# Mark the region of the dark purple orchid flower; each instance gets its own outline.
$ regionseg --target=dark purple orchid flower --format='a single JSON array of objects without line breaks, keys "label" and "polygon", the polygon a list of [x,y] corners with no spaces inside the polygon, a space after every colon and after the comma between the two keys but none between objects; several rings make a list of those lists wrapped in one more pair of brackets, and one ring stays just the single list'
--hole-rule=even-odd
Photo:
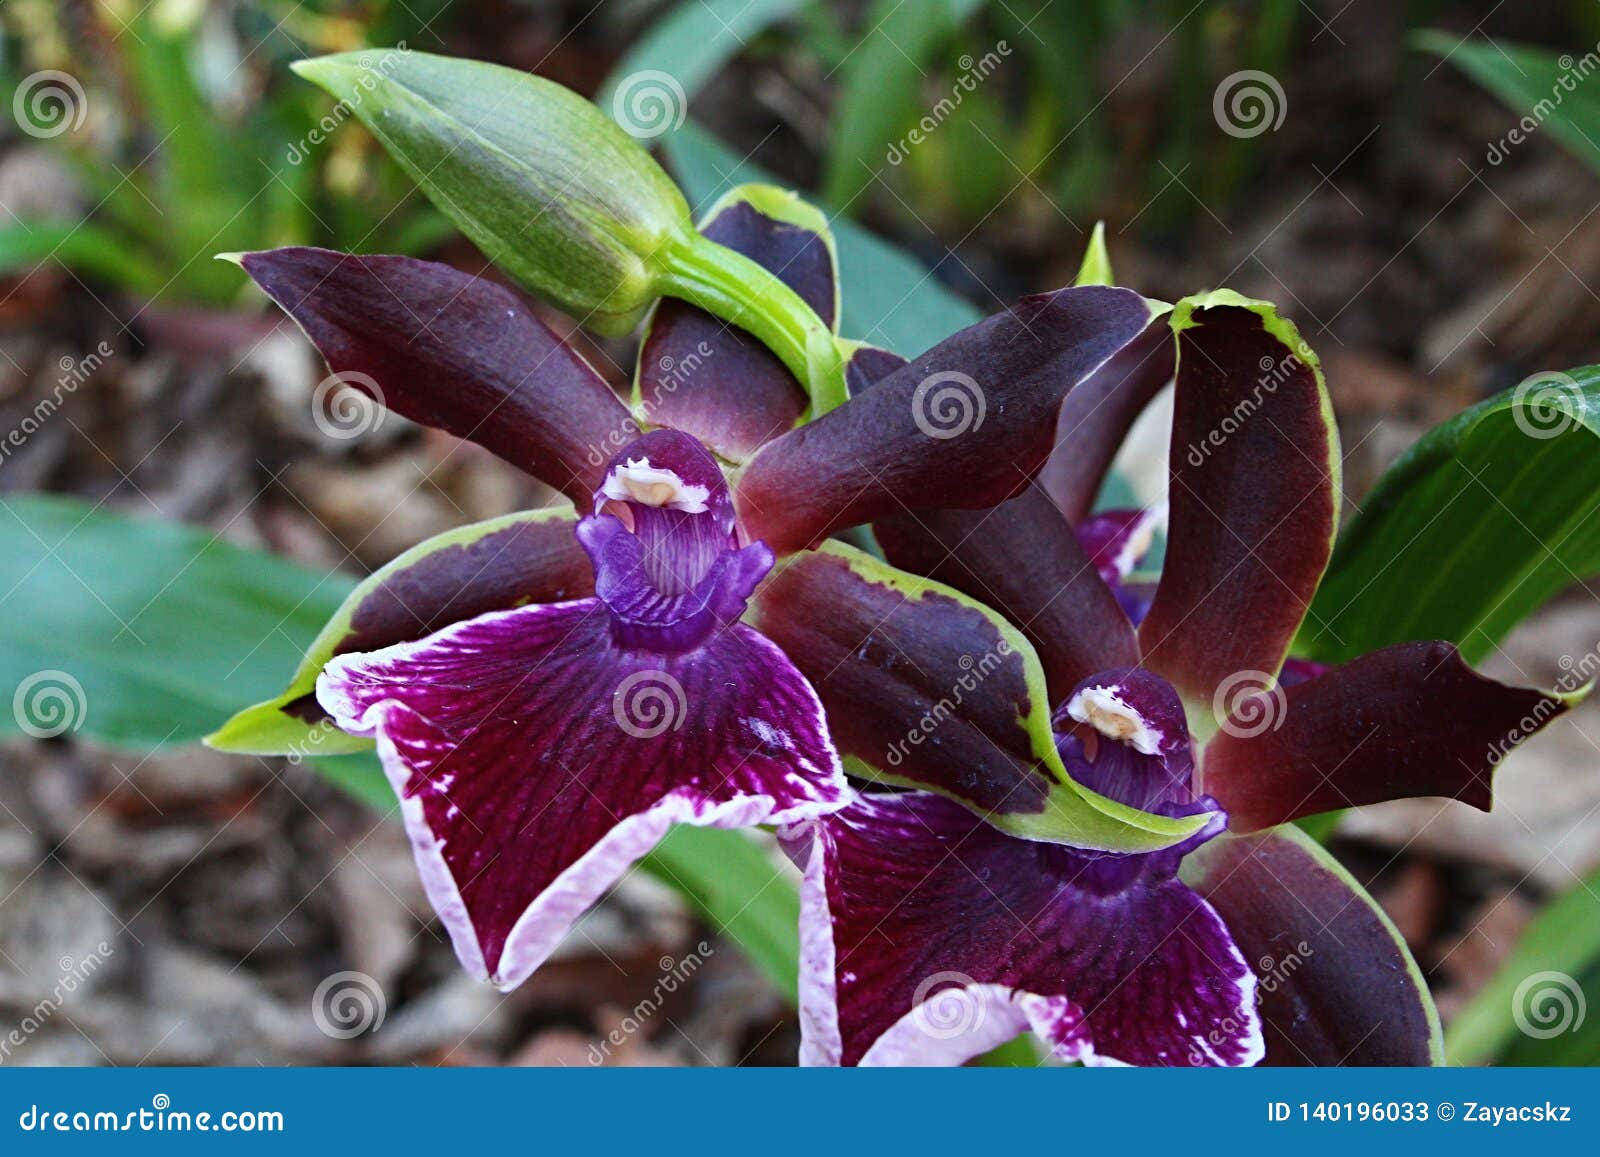
[{"label": "dark purple orchid flower", "polygon": [[[1146,331],[1152,306],[1128,290],[1087,287],[1029,299],[886,374],[869,392],[802,426],[808,399],[778,360],[749,337],[684,304],[662,303],[645,338],[632,415],[595,371],[503,288],[444,266],[403,258],[288,249],[243,256],[243,267],[304,329],[338,375],[407,417],[474,441],[565,493],[578,511],[508,516],[425,543],[367,581],[309,656],[290,691],[224,731],[234,738],[329,718],[346,734],[373,739],[396,792],[425,884],[466,968],[509,989],[547,958],[569,925],[677,822],[725,827],[806,822],[843,805],[850,795],[813,686],[778,643],[740,618],[780,556],[807,552],[832,532],[914,506],[983,507],[1001,500],[1047,460],[1060,399]],[[836,313],[832,255],[822,235],[737,195],[716,211],[706,231],[779,273],[829,322]],[[959,439],[930,437],[918,411],[919,385],[936,373],[985,384],[988,417]],[[1129,822],[1146,847],[1167,846],[1190,828],[1107,801],[1109,827]],[[1074,784],[1039,798],[1030,822],[1047,825]]]},{"label": "dark purple orchid flower", "polygon": [[[957,1063],[1031,1029],[1059,1060],[1159,1065],[1426,1064],[1439,1058],[1437,1018],[1412,960],[1382,912],[1319,847],[1285,824],[1312,813],[1407,796],[1442,795],[1487,808],[1497,755],[1567,708],[1566,698],[1499,684],[1473,673],[1448,643],[1397,645],[1332,670],[1285,659],[1329,556],[1337,518],[1338,442],[1315,358],[1266,305],[1222,293],[1182,303],[1157,329],[1177,351],[1168,556],[1152,602],[1112,590],[1138,549],[1132,516],[1090,521],[1088,507],[1125,429],[1171,371],[1172,358],[1148,337],[1067,396],[1057,452],[1036,482],[990,511],[906,510],[873,523],[888,561],[1001,610],[1037,651],[1061,759],[1075,779],[1134,808],[1207,820],[1187,841],[1147,853],[1088,852],[1015,837],[974,814],[973,803],[1002,812],[1035,787],[1018,760],[1006,716],[1023,693],[962,607],[926,588],[871,582],[824,552],[798,559],[753,599],[753,619],[814,682],[847,768],[909,791],[865,792],[843,809],[787,828],[784,843],[803,870],[803,1061],[814,1064]],[[885,705],[919,680],[945,687],[971,726],[934,717],[915,735]],[[875,662],[844,664],[854,647]]]}]

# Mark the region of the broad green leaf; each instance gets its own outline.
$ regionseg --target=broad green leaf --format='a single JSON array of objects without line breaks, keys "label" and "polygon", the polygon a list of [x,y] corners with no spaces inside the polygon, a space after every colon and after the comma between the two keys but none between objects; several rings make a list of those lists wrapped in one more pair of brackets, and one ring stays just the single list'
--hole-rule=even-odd
[{"label": "broad green leaf", "polygon": [[1323,661],[1343,661],[1395,642],[1441,639],[1457,644],[1470,663],[1482,659],[1518,622],[1560,590],[1600,573],[1600,366],[1564,373],[1543,373],[1464,412],[1428,433],[1386,473],[1341,536],[1296,645],[1299,652]]},{"label": "broad green leaf", "polygon": [[1480,1064],[1498,1059],[1502,1063],[1531,1064],[1600,1064],[1600,1020],[1593,1005],[1600,999],[1600,875],[1599,871],[1550,903],[1527,928],[1492,980],[1453,1018],[1446,1033],[1446,1054],[1452,1064]]},{"label": "broad green leaf", "polygon": [[[980,4],[982,0],[925,0],[911,5],[899,0],[877,0],[865,17],[865,34],[844,66],[844,77],[834,114],[823,196],[833,206],[849,207],[885,167],[902,163],[907,147],[899,143],[902,133],[926,110],[923,99],[925,66],[940,43],[950,37]],[[963,96],[958,89],[954,95],[942,94],[947,103]]]},{"label": "broad green leaf", "polygon": [[1486,40],[1463,40],[1442,32],[1421,32],[1413,38],[1418,47],[1441,55],[1511,107],[1523,119],[1508,127],[1505,136],[1488,144],[1486,159],[1495,165],[1541,129],[1590,166],[1600,170],[1600,94],[1590,85],[1592,61],[1586,69],[1569,54],[1561,56],[1538,47]]},{"label": "broad green leaf", "polygon": [[[842,295],[841,334],[913,357],[953,333],[982,319],[978,309],[942,286],[915,258],[842,217],[830,222],[837,243]],[[758,166],[741,158],[691,121],[665,141],[665,153],[686,194],[702,211],[734,187],[746,183],[784,184]]]},{"label": "broad green leaf", "polygon": [[619,98],[626,101],[643,77],[658,82],[665,76],[678,87],[682,101],[673,112],[681,119],[686,103],[726,64],[767,28],[811,4],[815,0],[687,0],[673,8],[642,35],[616,65],[595,103],[609,110]]},{"label": "broad green leaf", "polygon": [[[280,558],[221,542],[208,532],[154,520],[134,520],[66,497],[12,494],[0,504],[0,701],[0,734],[53,732],[90,738],[117,748],[141,749],[196,740],[240,707],[277,690],[357,583],[347,576],[314,574]],[[740,944],[757,966],[792,999],[798,967],[796,887],[771,856],[741,832],[678,826],[645,862],[645,867],[684,895],[714,926]],[[393,794],[372,752],[323,757],[314,743],[303,748],[309,763],[338,786],[384,813],[395,810]]]},{"label": "broad green leaf", "polygon": [[[116,747],[139,749],[197,740],[242,706],[276,692],[311,638],[337,609],[354,582],[342,576],[315,575],[282,560],[227,544],[208,532],[154,520],[133,520],[74,499],[41,495],[10,495],[0,502],[0,700],[13,707],[25,700],[28,679],[39,692],[51,685],[77,686],[74,728]],[[0,733],[17,733],[27,719],[24,711],[0,709]]]}]

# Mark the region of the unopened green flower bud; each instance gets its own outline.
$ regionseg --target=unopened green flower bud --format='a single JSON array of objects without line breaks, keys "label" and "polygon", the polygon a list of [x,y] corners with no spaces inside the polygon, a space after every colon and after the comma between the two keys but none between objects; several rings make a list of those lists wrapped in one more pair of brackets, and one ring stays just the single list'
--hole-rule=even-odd
[{"label": "unopened green flower bud", "polygon": [[431,199],[493,261],[529,289],[601,333],[618,334],[629,331],[661,292],[656,282],[667,243],[693,234],[690,210],[677,186],[638,142],[591,103],[562,86],[524,72],[495,65],[416,52],[403,48],[344,53],[298,62],[294,69],[340,101],[329,121],[357,116]]}]

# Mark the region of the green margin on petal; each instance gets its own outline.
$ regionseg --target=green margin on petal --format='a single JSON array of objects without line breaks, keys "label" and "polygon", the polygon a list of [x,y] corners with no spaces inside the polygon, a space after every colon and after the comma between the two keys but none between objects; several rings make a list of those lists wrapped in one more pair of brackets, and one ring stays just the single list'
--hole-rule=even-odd
[{"label": "green margin on petal", "polygon": [[[1342,491],[1342,459],[1337,421],[1319,357],[1302,336],[1294,323],[1281,316],[1273,302],[1245,297],[1232,289],[1222,288],[1182,299],[1172,307],[1170,324],[1175,340],[1186,330],[1204,324],[1194,316],[1197,311],[1211,308],[1234,307],[1249,310],[1261,318],[1263,329],[1313,372],[1330,449],[1328,470],[1332,492],[1332,514],[1328,553],[1330,561],[1339,532]],[[1220,730],[1220,721],[1215,719],[1211,703],[1191,703],[1186,698],[1184,703],[1198,749]],[[1175,378],[1182,371],[1175,367]],[[1178,355],[1181,363],[1181,344]]]},{"label": "green margin on petal", "polygon": [[312,642],[283,694],[243,709],[203,740],[206,746],[222,751],[251,755],[331,756],[372,750],[374,741],[345,734],[326,721],[312,724],[287,713],[282,708],[314,692],[317,678],[347,634],[356,608],[387,579],[442,549],[469,544],[512,525],[574,518],[570,504],[518,512],[445,531],[409,549],[359,583]]},{"label": "green margin on petal", "polygon": [[1431,1065],[1445,1065],[1444,1039],[1439,1016],[1428,984],[1401,934],[1382,907],[1336,858],[1316,840],[1291,823],[1237,837],[1226,834],[1188,854],[1179,872],[1180,879],[1204,894],[1204,876],[1207,871],[1208,851],[1220,851],[1231,838],[1256,839],[1268,836],[1281,838],[1300,847],[1315,864],[1324,869],[1347,887],[1353,895],[1366,905],[1393,940],[1405,964],[1406,973],[1422,1004],[1429,1029],[1428,1053]]},{"label": "green margin on petal", "polygon": [[[1173,819],[1148,813],[1103,796],[1072,779],[1057,751],[1044,672],[1035,650],[1020,631],[996,611],[950,587],[898,569],[854,547],[831,539],[812,552],[837,557],[865,581],[890,587],[914,602],[930,594],[948,598],[985,616],[1023,664],[1030,706],[1029,714],[1017,720],[1029,737],[1031,753],[1054,782],[1043,811],[1036,813],[990,813],[950,795],[997,828],[1019,838],[1108,851],[1144,852],[1158,850],[1183,841],[1209,822],[1209,815]],[[890,785],[938,791],[927,784],[890,775],[852,756],[844,760],[847,769],[861,778]]]},{"label": "green margin on petal", "polygon": [[1079,271],[1073,283],[1075,287],[1090,286],[1101,286],[1112,287],[1116,284],[1105,240],[1105,221],[1098,221],[1092,230]]}]

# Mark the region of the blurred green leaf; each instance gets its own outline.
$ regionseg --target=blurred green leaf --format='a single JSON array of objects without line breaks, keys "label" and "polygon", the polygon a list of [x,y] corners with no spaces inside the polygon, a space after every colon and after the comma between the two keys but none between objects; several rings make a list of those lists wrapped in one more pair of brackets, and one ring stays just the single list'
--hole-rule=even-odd
[{"label": "blurred green leaf", "polygon": [[[977,308],[943,287],[915,258],[844,218],[830,220],[838,247],[842,300],[841,334],[913,357],[953,333],[982,319]],[[731,188],[749,182],[784,185],[761,167],[741,158],[691,121],[665,141],[665,152],[684,191],[700,213]]]},{"label": "blurred green leaf", "polygon": [[983,0],[925,0],[911,5],[901,0],[876,0],[863,21],[864,33],[845,64],[832,127],[824,181],[824,200],[846,210],[885,164],[896,163],[886,159],[905,128],[923,112],[923,83],[927,72],[925,66],[940,43],[948,39],[981,4]]},{"label": "blurred green leaf", "polygon": [[1548,905],[1527,928],[1492,980],[1452,1020],[1446,1032],[1446,1054],[1451,1064],[1479,1064],[1491,1061],[1527,1065],[1593,1065],[1600,1062],[1600,1016],[1590,1016],[1600,998],[1600,875],[1599,871]]},{"label": "blurred green leaf", "polygon": [[595,101],[602,109],[610,109],[620,89],[626,100],[626,81],[642,73],[663,73],[673,78],[689,100],[732,58],[747,48],[750,41],[771,26],[811,4],[816,0],[687,0],[671,9],[640,37],[616,65]]},{"label": "blurred green leaf", "polygon": [[88,222],[72,223],[40,223],[0,228],[0,275],[25,274],[41,264],[53,262],[79,273],[106,281],[137,292],[152,292],[161,285],[159,267],[148,257],[135,251],[115,234]]},{"label": "blurred green leaf", "polygon": [[[1593,72],[1593,61],[1585,72],[1579,70],[1571,55],[1560,56],[1540,48],[1500,41],[1464,40],[1442,32],[1419,32],[1412,40],[1416,46],[1445,58],[1524,117],[1529,117],[1581,160],[1600,171],[1600,93],[1587,83]],[[1508,136],[1490,144],[1489,161],[1495,165],[1505,158],[1503,154],[1521,142],[1509,138],[1512,131],[1525,138],[1530,130],[1519,125],[1508,129]]]},{"label": "blurred green leaf", "polygon": [[[233,711],[278,691],[315,635],[356,584],[349,576],[315,574],[279,558],[219,541],[208,532],[159,521],[135,520],[65,497],[24,494],[0,498],[0,695],[13,709],[0,711],[0,734],[21,734],[24,720],[37,730],[67,720],[63,732],[134,750],[191,741],[212,730]],[[682,895],[716,927],[736,941],[780,990],[793,999],[798,968],[797,889],[768,852],[741,832],[678,826],[643,865]],[[395,811],[394,796],[373,753],[309,758],[310,764],[346,791],[384,813]],[[51,695],[67,716],[51,715]]]},{"label": "blurred green leaf", "polygon": [[1385,474],[1341,536],[1297,642],[1301,654],[1337,663],[1396,642],[1441,639],[1456,643],[1471,663],[1480,660],[1523,618],[1557,592],[1600,573],[1600,366],[1544,374],[1467,410],[1426,434]]},{"label": "blurred green leaf", "polygon": [[[205,531],[155,520],[137,521],[69,498],[28,494],[0,497],[0,594],[0,690],[9,698],[26,679],[40,671],[62,671],[83,688],[83,732],[114,747],[142,749],[197,740],[237,709],[275,693],[298,662],[304,646],[336,609],[354,582],[344,576],[312,574],[285,561],[225,543]],[[15,712],[0,710],[0,733],[17,733],[19,722]]]}]

